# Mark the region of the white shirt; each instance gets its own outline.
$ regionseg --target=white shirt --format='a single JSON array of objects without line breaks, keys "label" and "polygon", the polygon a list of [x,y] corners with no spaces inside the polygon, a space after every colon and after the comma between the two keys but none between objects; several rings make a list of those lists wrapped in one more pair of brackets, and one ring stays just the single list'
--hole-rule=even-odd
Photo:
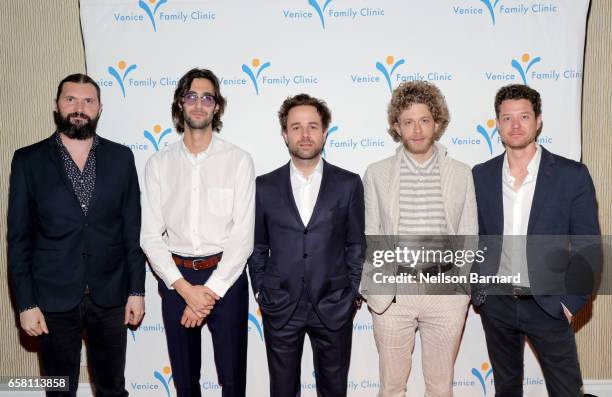
[{"label": "white shirt", "polygon": [[323,161],[319,158],[319,162],[311,174],[307,178],[294,164],[292,160],[290,163],[290,178],[293,195],[298,211],[304,225],[307,225],[311,217],[319,192],[322,178],[323,168]]},{"label": "white shirt", "polygon": [[182,140],[167,147],[153,155],[146,164],[142,197],[142,221],[140,243],[154,271],[164,282],[169,289],[182,275],[170,255],[174,253],[183,256],[205,256],[223,252],[223,257],[205,285],[222,297],[241,274],[254,245],[255,177],[253,162],[250,155],[234,145],[219,138],[214,134],[208,149],[196,155],[189,151]]},{"label": "white shirt", "polygon": [[508,276],[520,273],[520,281],[517,285],[530,287],[528,272],[526,249],[526,239],[530,214],[542,152],[540,146],[536,144],[536,151],[527,167],[527,174],[520,186],[515,190],[514,185],[516,178],[511,175],[506,153],[502,169],[503,218],[504,222],[503,231],[504,239],[499,274]]}]

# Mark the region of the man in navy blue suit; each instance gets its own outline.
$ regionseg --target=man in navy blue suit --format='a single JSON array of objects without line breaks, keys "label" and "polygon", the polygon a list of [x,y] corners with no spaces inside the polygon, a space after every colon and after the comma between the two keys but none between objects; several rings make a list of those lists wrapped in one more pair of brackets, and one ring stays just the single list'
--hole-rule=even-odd
[{"label": "man in navy blue suit", "polygon": [[96,135],[96,125],[102,110],[99,87],[93,79],[83,74],[72,74],[63,79],[58,86],[54,116],[57,130],[47,139],[16,151],[13,158],[11,171],[8,216],[8,257],[11,286],[15,299],[21,326],[28,335],[39,337],[42,367],[46,376],[69,376],[68,392],[47,392],[52,395],[75,395],[78,385],[82,341],[81,332],[84,328],[87,335],[87,355],[97,396],[126,396],[124,372],[126,356],[127,324],[138,325],[144,314],[145,259],[139,247],[140,219],[140,194],[133,153],[127,148]]},{"label": "man in navy blue suit", "polygon": [[331,397],[346,396],[352,336],[352,321],[358,302],[358,290],[364,257],[364,205],[363,186],[358,175],[329,164],[321,157],[332,115],[324,102],[305,94],[300,94],[285,100],[279,112],[282,135],[290,153],[291,162],[256,179],[256,210],[254,251],[248,262],[252,286],[262,313],[270,380],[270,393],[272,397],[300,396],[300,370],[304,338],[307,333],[312,344],[318,396]]},{"label": "man in navy blue suit", "polygon": [[588,266],[576,268],[577,264],[596,265],[593,261],[584,258],[597,258],[597,245],[599,230],[594,187],[587,168],[582,164],[551,153],[537,143],[537,138],[542,129],[541,98],[537,91],[525,85],[507,85],[498,91],[495,100],[497,127],[506,150],[503,154],[473,168],[479,223],[479,234],[489,242],[488,260],[480,270],[480,275],[521,276],[511,284],[490,286],[476,285],[471,300],[479,307],[495,381],[496,396],[522,396],[523,356],[525,336],[529,339],[540,361],[548,392],[552,396],[581,396],[582,381],[571,320],[587,301],[589,291],[583,286],[573,292],[564,292],[553,277],[564,276],[575,270],[589,279],[595,269]]}]

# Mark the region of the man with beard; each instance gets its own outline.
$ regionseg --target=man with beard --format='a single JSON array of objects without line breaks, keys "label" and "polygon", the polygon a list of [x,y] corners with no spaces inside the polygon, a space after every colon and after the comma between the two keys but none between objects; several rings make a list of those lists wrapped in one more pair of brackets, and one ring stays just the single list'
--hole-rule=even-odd
[{"label": "man with beard", "polygon": [[[450,248],[463,250],[469,247],[478,228],[472,175],[468,166],[450,157],[446,149],[439,141],[451,120],[444,96],[435,85],[425,81],[403,82],[393,92],[388,108],[388,132],[396,142],[401,142],[394,155],[370,165],[364,175],[366,214],[366,235],[371,236],[383,236],[390,241],[384,248],[391,249],[399,247],[415,250],[424,249],[440,252]],[[380,390],[378,397],[398,397],[406,395],[407,383],[412,367],[411,360],[417,329],[421,340],[422,364],[426,396],[452,397],[454,365],[458,351],[469,302],[467,292],[450,283],[446,285],[419,283],[423,276],[451,276],[460,271],[465,272],[469,266],[444,262],[434,259],[415,259],[415,262],[390,263],[385,270],[392,274],[413,276],[417,283],[373,283],[373,275],[382,268],[373,268],[372,261],[367,260],[362,285],[362,293],[372,313],[374,337],[379,355]],[[446,241],[458,242],[450,247]]]},{"label": "man with beard", "polygon": [[352,321],[358,302],[358,289],[364,256],[364,212],[363,189],[359,176],[327,163],[321,157],[332,115],[325,102],[304,94],[285,99],[278,114],[284,140],[288,148],[291,160],[285,165],[256,179],[255,248],[248,262],[253,289],[262,313],[270,380],[270,395],[274,397],[295,396],[300,394],[300,367],[305,334],[309,336],[312,345],[318,395],[331,397],[346,396],[352,337]]},{"label": "man with beard", "polygon": [[[595,191],[589,172],[585,165],[551,153],[536,142],[542,128],[542,104],[540,94],[530,86],[514,84],[503,87],[497,92],[494,103],[498,130],[506,152],[473,168],[480,232],[488,247],[487,259],[480,266],[480,275],[520,276],[510,285],[473,285],[472,303],[479,308],[494,376],[496,396],[521,396],[523,392],[523,354],[527,336],[540,362],[549,396],[581,396],[582,381],[574,333],[570,322],[587,302],[592,272],[599,270],[599,229]],[[576,285],[574,278],[586,281],[584,285]]]},{"label": "man with beard", "polygon": [[177,132],[184,135],[181,140],[156,153],[147,163],[142,200],[143,217],[141,244],[155,272],[160,277],[159,288],[162,299],[162,310],[174,383],[178,396],[200,396],[201,330],[205,321],[211,333],[218,379],[224,397],[246,396],[246,373],[248,318],[248,283],[244,265],[252,251],[255,204],[255,179],[253,162],[249,154],[217,136],[222,126],[221,118],[227,102],[220,92],[219,81],[212,71],[204,69],[192,69],[179,80],[172,105],[172,116]]},{"label": "man with beard", "polygon": [[126,396],[124,373],[126,353],[127,324],[138,325],[144,314],[145,259],[139,247],[140,217],[139,189],[133,154],[129,149],[96,135],[96,125],[102,109],[99,86],[89,76],[75,73],[62,80],[58,88],[54,116],[57,130],[51,137],[15,152],[11,169],[8,216],[8,256],[10,279],[22,328],[28,335],[39,337],[42,367],[46,376],[69,376],[69,390],[65,395],[75,395],[78,386],[82,329],[86,331],[88,360],[96,394]]}]

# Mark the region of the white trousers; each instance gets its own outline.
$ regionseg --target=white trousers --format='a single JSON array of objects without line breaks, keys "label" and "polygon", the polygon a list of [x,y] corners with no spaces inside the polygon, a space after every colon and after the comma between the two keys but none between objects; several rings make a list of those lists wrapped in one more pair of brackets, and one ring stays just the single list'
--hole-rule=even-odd
[{"label": "white trousers", "polygon": [[373,317],[374,336],[379,356],[379,366],[380,384],[379,397],[405,397],[408,379],[411,369],[416,330],[420,331],[422,364],[425,383],[425,397],[451,397],[455,361],[466,318],[469,297],[462,295],[398,295],[395,302],[382,314],[371,313]]}]

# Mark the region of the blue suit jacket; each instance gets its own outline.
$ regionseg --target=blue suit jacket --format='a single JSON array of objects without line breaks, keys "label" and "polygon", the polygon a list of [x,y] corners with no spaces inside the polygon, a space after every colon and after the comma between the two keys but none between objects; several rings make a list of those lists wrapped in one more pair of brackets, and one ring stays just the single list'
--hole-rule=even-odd
[{"label": "blue suit jacket", "polygon": [[55,140],[53,135],[47,139],[16,151],[13,157],[10,180],[8,219],[8,261],[11,285],[19,311],[36,305],[45,311],[56,312],[67,311],[79,305],[87,285],[94,302],[100,306],[109,307],[125,305],[129,293],[144,293],[145,271],[145,258],[139,247],[140,219],[140,199],[138,180],[132,152],[124,146],[101,138],[96,151],[96,181],[87,216],[83,214],[71,183],[66,174]]},{"label": "blue suit jacket", "polygon": [[[597,262],[598,248],[593,246],[593,242],[599,242],[599,237],[583,239],[570,236],[598,236],[600,232],[598,221],[594,186],[587,168],[582,164],[551,153],[542,147],[542,153],[528,225],[528,236],[539,236],[527,238],[527,255],[529,274],[532,290],[546,290],[545,283],[551,282],[551,275],[566,272],[560,275],[567,277],[567,272],[571,272],[572,260],[577,264],[577,254],[590,256],[586,263],[592,266]],[[502,188],[502,170],[504,158],[503,154],[473,168],[473,172],[478,210],[479,232],[480,236],[496,236],[489,239],[488,260],[477,269],[482,275],[495,275],[498,269],[501,252],[501,238],[495,237],[503,235],[504,218]],[[574,314],[582,307],[589,297],[583,293],[576,295],[535,295],[536,302],[548,313],[557,318],[563,318],[561,302]],[[538,269],[539,265],[552,262],[543,256],[551,253],[550,247],[537,246],[543,241],[556,246],[563,236],[567,236],[568,241],[573,240],[572,251],[565,249],[565,254],[554,256],[556,269]],[[590,277],[596,268],[577,269]],[[557,237],[547,239],[540,237],[545,235]]]},{"label": "blue suit jacket", "polygon": [[355,298],[357,297],[365,250],[364,227],[364,200],[362,183],[358,175],[324,162],[320,191],[308,225],[303,224],[294,200],[290,179],[290,163],[256,179],[256,210],[254,251],[248,261],[249,271],[254,292],[259,294],[258,300],[261,310],[274,328],[281,329],[291,317],[305,288],[320,319],[326,327],[333,330],[338,329],[352,318]]}]

